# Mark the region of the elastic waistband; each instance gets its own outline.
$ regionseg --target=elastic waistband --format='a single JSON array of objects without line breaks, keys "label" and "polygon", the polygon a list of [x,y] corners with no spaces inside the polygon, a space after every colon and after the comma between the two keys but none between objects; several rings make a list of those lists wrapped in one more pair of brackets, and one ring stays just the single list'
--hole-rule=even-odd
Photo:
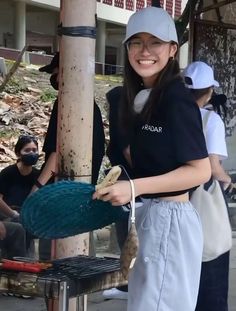
[{"label": "elastic waistband", "polygon": [[183,201],[178,201],[164,200],[160,198],[150,199],[145,199],[145,197],[142,201],[142,206],[145,207],[149,206],[151,207],[155,207],[155,205],[158,205],[158,208],[162,208],[165,210],[192,210],[194,209],[190,201],[182,202]]}]

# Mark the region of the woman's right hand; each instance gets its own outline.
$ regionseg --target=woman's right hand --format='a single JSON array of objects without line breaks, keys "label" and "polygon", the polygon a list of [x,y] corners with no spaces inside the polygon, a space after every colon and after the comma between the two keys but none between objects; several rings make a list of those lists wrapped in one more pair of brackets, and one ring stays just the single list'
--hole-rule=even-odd
[{"label": "woman's right hand", "polygon": [[93,195],[93,199],[96,199],[104,201],[108,201],[114,206],[119,206],[124,205],[130,202],[131,200],[131,189],[130,182],[128,181],[118,181],[113,185],[97,190]]}]

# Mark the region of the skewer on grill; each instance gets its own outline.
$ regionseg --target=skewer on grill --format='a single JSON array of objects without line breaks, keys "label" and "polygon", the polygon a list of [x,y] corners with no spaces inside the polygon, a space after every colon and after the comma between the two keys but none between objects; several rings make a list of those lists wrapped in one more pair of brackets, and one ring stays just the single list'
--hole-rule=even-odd
[{"label": "skewer on grill", "polygon": [[38,273],[50,266],[43,264],[45,263],[37,263],[39,262],[33,263],[16,261],[4,259],[3,259],[1,264],[0,262],[0,268],[2,269],[18,271],[27,272]]}]

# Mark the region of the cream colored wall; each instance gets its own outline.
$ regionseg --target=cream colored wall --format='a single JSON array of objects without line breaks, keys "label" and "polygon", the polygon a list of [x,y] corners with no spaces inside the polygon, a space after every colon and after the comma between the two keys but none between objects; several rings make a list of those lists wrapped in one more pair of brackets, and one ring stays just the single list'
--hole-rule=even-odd
[{"label": "cream colored wall", "polygon": [[[188,65],[188,61],[189,45],[187,41],[183,46],[181,46],[179,54],[179,59],[180,69],[182,70]],[[187,2],[187,0],[182,0],[181,7],[181,12],[183,12]]]},{"label": "cream colored wall", "polygon": [[[126,10],[101,3],[97,2],[97,15],[99,19],[107,21],[111,21],[115,23],[123,24],[123,25],[127,23],[129,16],[134,12],[127,10]],[[60,1],[58,0],[27,0],[26,2],[32,5],[48,7],[54,7],[55,9],[59,9],[60,5]],[[87,0],[90,1],[92,0]]]},{"label": "cream colored wall", "polygon": [[98,18],[106,21],[116,23],[122,25],[126,25],[130,16],[133,14],[133,11],[123,9],[104,4],[98,2],[97,5],[97,14]]},{"label": "cream colored wall", "polygon": [[27,3],[33,5],[46,7],[50,7],[56,9],[58,9],[59,11],[60,5],[60,0],[26,0]]},{"label": "cream colored wall", "polygon": [[58,12],[50,11],[46,11],[44,12],[31,12],[27,13],[27,16],[26,29],[31,31],[33,32],[37,32],[49,35],[55,35],[58,23],[59,23],[59,14]]},{"label": "cream colored wall", "polygon": [[[40,9],[39,11],[30,11],[30,7],[28,6],[26,16],[26,30],[28,31],[42,33],[46,35],[50,35],[52,36],[56,34],[57,25],[59,24],[59,12],[51,10],[44,10]],[[8,37],[8,43],[7,47],[14,48],[13,38],[14,26],[14,21],[15,7],[13,1],[5,0],[1,0],[0,3],[0,46],[4,46],[4,33],[8,33],[12,35]]]}]

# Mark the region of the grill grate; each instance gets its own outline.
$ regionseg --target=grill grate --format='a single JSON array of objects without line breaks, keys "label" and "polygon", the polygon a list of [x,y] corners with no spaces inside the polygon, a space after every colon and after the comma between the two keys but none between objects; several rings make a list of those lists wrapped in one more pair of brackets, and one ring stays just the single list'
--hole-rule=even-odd
[{"label": "grill grate", "polygon": [[120,260],[115,258],[104,257],[98,258],[100,257],[90,257],[82,255],[78,255],[80,256],[66,258],[64,259],[60,259],[52,261],[53,266],[44,271],[40,276],[46,277],[50,276],[57,277],[67,277],[71,279],[82,279],[89,278],[93,276],[97,276],[103,274],[120,270]]}]

